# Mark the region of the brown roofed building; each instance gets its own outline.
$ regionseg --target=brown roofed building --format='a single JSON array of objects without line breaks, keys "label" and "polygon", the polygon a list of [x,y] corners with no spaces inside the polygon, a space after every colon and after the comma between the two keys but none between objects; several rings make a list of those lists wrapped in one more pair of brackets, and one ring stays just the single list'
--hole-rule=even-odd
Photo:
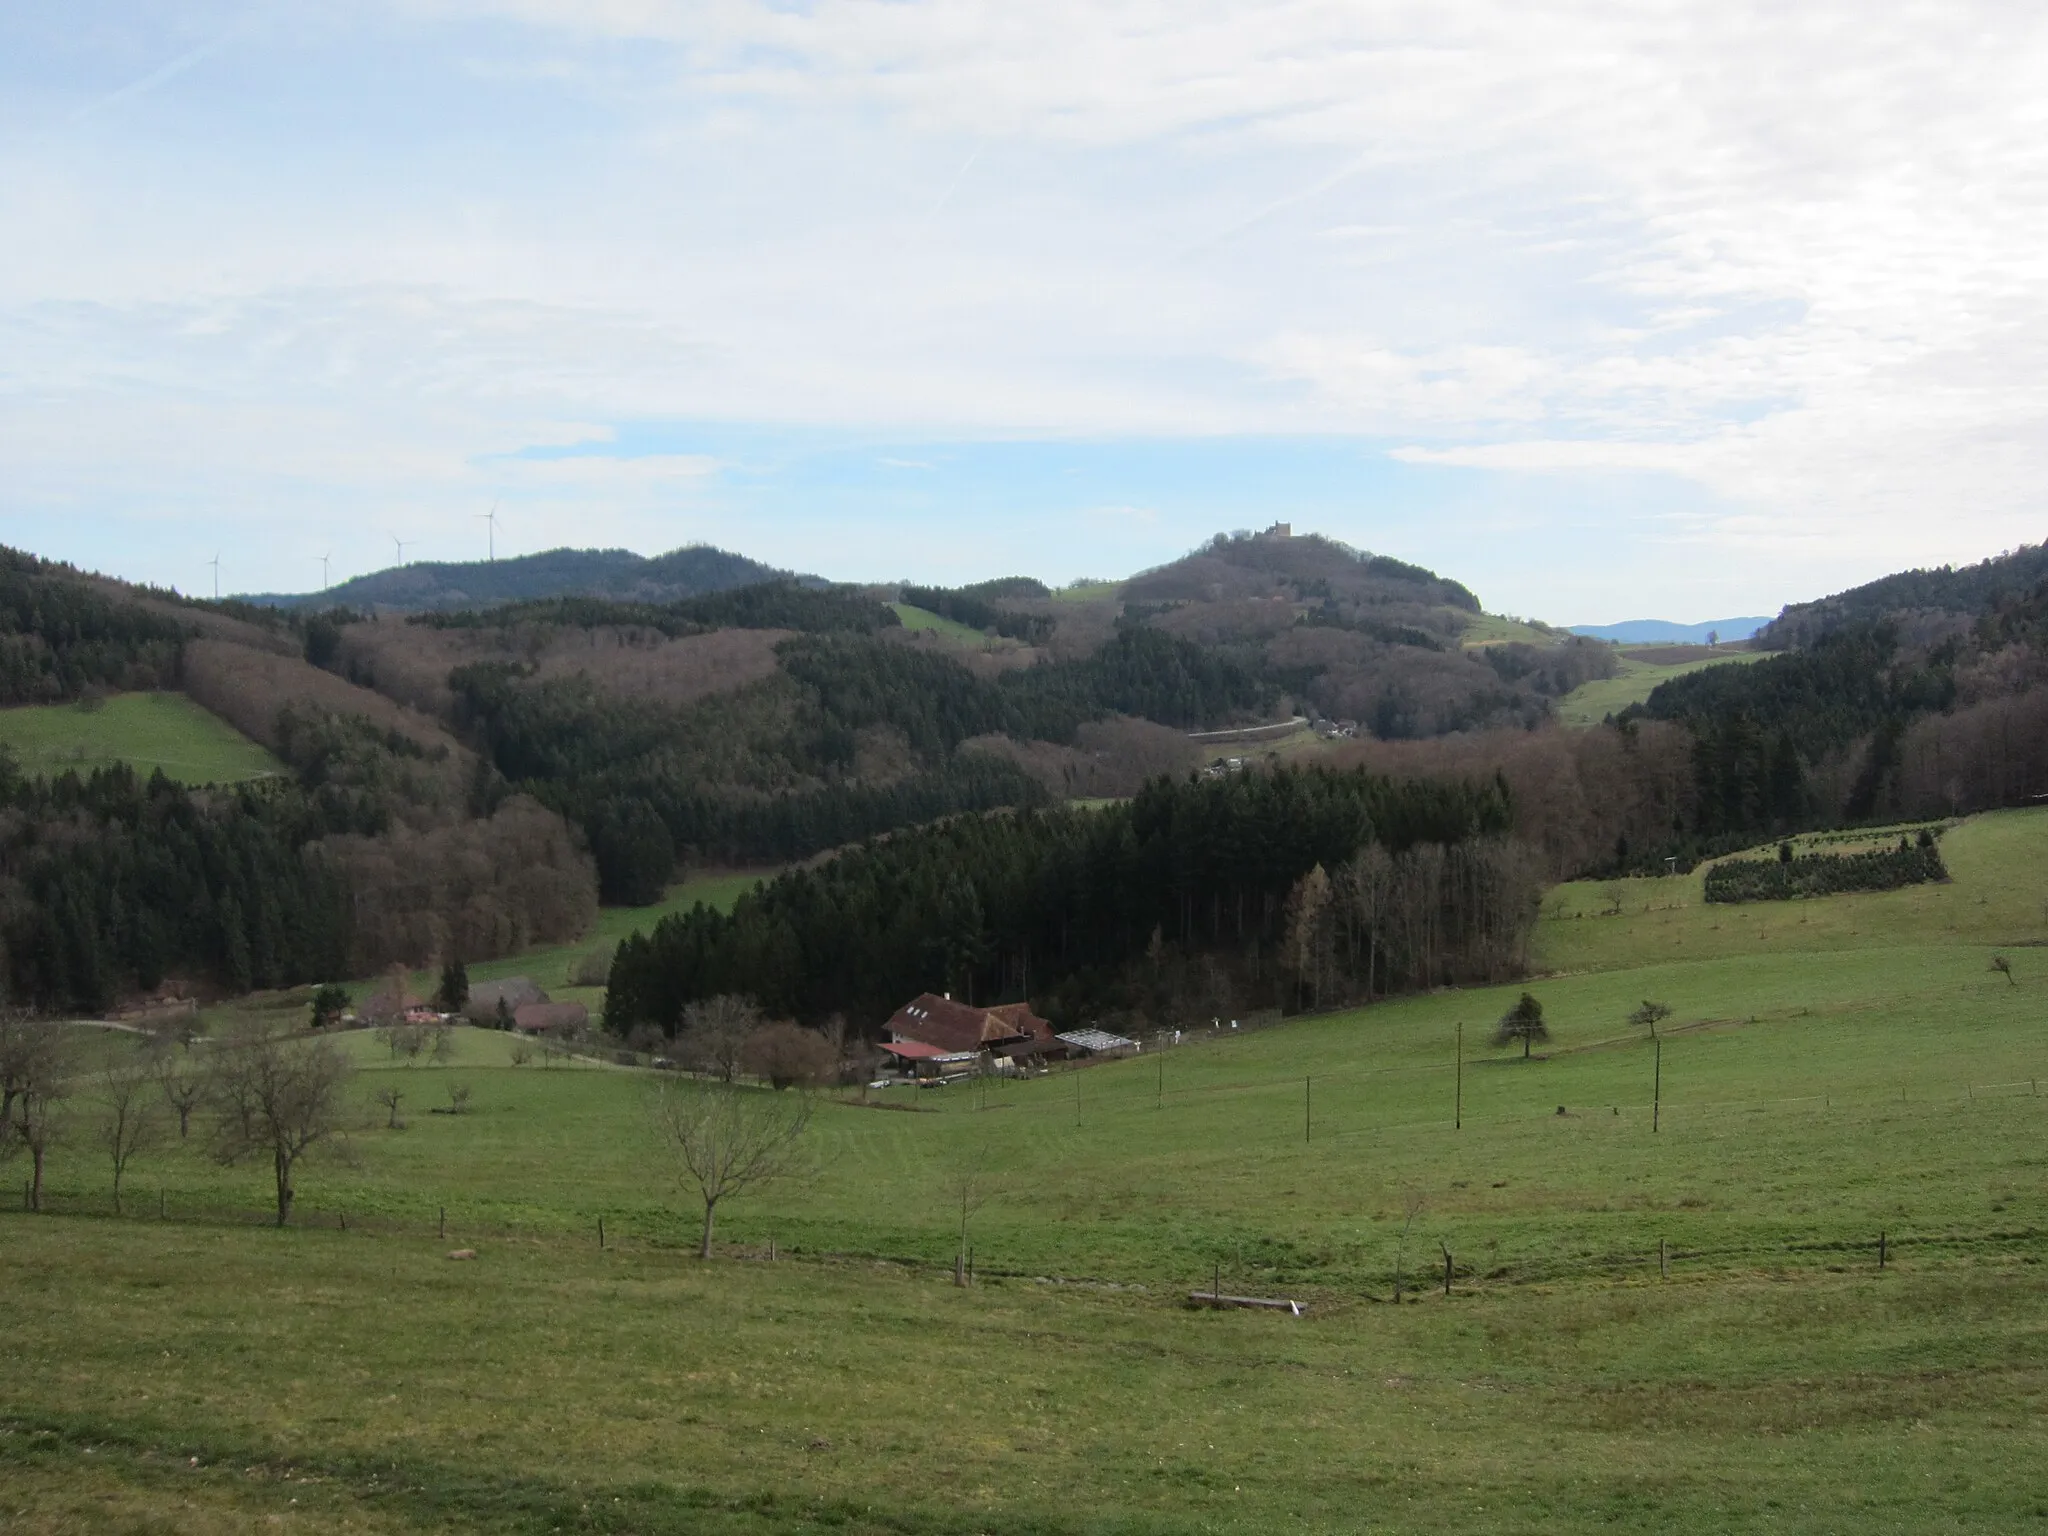
[{"label": "brown roofed building", "polygon": [[888,1038],[893,1042],[915,1042],[951,1054],[972,1054],[1023,1041],[1052,1042],[1054,1033],[1049,1022],[1032,1014],[1027,1003],[1014,1003],[983,1009],[927,993],[900,1008],[887,1023]]},{"label": "brown roofed building", "polygon": [[571,1002],[535,1002],[520,1005],[514,1011],[515,1028],[527,1034],[575,1035],[587,1028],[588,1014],[583,1004]]}]

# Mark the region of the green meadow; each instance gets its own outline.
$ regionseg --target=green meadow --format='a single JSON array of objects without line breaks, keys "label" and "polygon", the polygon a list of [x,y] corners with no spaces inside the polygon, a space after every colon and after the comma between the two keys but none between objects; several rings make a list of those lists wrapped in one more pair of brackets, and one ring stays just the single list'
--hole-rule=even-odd
[{"label": "green meadow", "polygon": [[[306,1165],[294,1229],[260,1226],[267,1176],[172,1147],[135,1166],[126,1218],[111,1216],[103,1160],[85,1128],[51,1159],[52,1216],[0,1215],[8,1372],[0,1376],[0,1515],[32,1530],[310,1530],[1035,1532],[2013,1530],[2048,1520],[2038,1469],[2048,1448],[2048,1097],[2048,811],[1976,817],[1943,835],[1951,884],[1742,908],[1704,906],[1696,877],[1565,886],[1546,897],[1534,978],[1219,1034],[1018,1084],[841,1092],[819,1105],[806,1175],[726,1207],[717,1258],[693,1258],[695,1220],[645,1126],[654,1074],[593,1064],[515,1065],[507,1036],[463,1030],[447,1066],[407,1065],[355,1035],[361,1114],[343,1155]],[[1491,1025],[1525,987],[1543,1001],[1552,1036],[1528,1059],[1491,1043]],[[981,1169],[973,1288],[951,1285],[962,1168]],[[1186,1295],[1219,1279],[1225,1291],[1301,1300],[1306,1316],[1189,1310]],[[1646,997],[1671,1007],[1655,1038],[1626,1017]],[[467,1113],[442,1115],[451,1082],[471,1089]],[[370,1093],[402,1091],[399,1131]]]},{"label": "green meadow", "polygon": [[26,773],[49,777],[71,770],[82,773],[124,762],[146,777],[160,767],[168,777],[189,784],[237,782],[287,771],[271,754],[180,693],[162,692],[113,695],[92,710],[73,704],[16,707],[0,710],[0,745],[11,751]]},{"label": "green meadow", "polygon": [[1769,652],[1729,650],[1674,663],[1653,663],[1623,654],[1616,658],[1620,670],[1615,677],[1586,682],[1557,702],[1557,718],[1567,725],[1586,726],[1596,724],[1633,704],[1644,702],[1660,683],[1712,666],[1753,662],[1764,658]]},{"label": "green meadow", "polygon": [[931,631],[957,643],[976,649],[983,649],[988,642],[982,632],[931,611],[899,602],[889,605],[899,618],[906,629],[914,632]]}]

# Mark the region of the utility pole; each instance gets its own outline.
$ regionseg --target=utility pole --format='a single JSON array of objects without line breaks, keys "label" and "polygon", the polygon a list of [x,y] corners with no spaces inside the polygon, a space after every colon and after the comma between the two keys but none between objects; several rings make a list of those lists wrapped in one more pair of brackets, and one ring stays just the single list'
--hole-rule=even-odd
[{"label": "utility pole", "polygon": [[1461,1130],[1462,1124],[1462,1020],[1456,1024],[1456,1057],[1454,1113],[1454,1130]]},{"label": "utility pole", "polygon": [[1655,1061],[1653,1083],[1653,1134],[1659,1130],[1661,1114],[1661,1035],[1654,1041],[1655,1053]]},{"label": "utility pole", "polygon": [[1304,1076],[1304,1136],[1305,1144],[1312,1143],[1312,1076]]}]

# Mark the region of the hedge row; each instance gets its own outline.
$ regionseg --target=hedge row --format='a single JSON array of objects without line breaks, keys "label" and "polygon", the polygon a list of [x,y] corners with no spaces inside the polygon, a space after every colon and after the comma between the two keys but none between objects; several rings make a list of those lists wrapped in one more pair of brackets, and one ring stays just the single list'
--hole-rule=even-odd
[{"label": "hedge row", "polygon": [[1914,884],[1945,880],[1949,877],[1935,845],[1916,846],[1903,842],[1895,849],[1848,854],[1815,854],[1783,859],[1744,859],[1723,861],[1709,870],[1705,878],[1705,899],[1709,902],[1733,903],[1895,889]]}]

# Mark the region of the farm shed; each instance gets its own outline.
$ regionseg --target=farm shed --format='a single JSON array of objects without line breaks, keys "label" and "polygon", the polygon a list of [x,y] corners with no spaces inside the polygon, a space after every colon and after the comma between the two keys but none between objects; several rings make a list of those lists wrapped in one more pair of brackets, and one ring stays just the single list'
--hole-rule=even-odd
[{"label": "farm shed", "polygon": [[1143,1048],[1134,1040],[1097,1029],[1081,1029],[1058,1034],[1055,1038],[1077,1056],[1111,1055],[1138,1051]]}]

